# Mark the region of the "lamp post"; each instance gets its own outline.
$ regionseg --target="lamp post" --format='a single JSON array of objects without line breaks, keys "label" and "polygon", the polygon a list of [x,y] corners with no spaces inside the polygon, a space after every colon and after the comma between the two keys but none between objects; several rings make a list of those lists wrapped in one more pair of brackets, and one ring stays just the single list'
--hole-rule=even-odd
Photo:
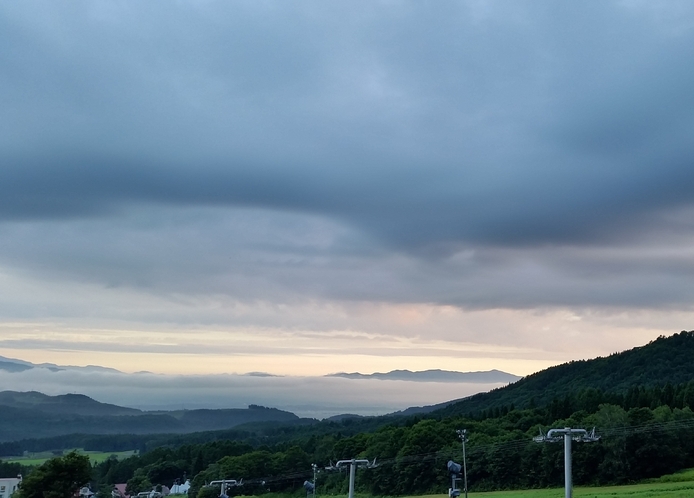
[{"label": "lamp post", "polygon": [[307,498],[312,494],[313,498],[317,497],[316,496],[317,471],[317,465],[312,463],[313,475],[313,482],[309,481],[304,481],[304,487],[307,493]]},{"label": "lamp post", "polygon": [[317,497],[316,496],[317,476],[317,470],[318,468],[316,464],[312,464],[313,474],[313,498]]},{"label": "lamp post", "polygon": [[468,484],[467,480],[466,457],[466,451],[467,429],[461,429],[456,431],[462,442],[463,452],[463,462],[464,484],[464,492],[465,498],[468,498]]}]

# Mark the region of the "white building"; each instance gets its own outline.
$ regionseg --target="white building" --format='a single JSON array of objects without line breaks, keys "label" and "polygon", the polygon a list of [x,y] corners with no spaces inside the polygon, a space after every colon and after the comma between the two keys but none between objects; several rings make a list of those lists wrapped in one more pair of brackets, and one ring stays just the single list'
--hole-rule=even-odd
[{"label": "white building", "polygon": [[17,490],[18,486],[21,481],[21,476],[15,478],[0,478],[0,498],[10,498],[15,491]]},{"label": "white building", "polygon": [[170,495],[182,495],[187,494],[189,489],[190,489],[190,481],[186,480],[184,484],[181,484],[175,483],[172,487],[170,491]]}]

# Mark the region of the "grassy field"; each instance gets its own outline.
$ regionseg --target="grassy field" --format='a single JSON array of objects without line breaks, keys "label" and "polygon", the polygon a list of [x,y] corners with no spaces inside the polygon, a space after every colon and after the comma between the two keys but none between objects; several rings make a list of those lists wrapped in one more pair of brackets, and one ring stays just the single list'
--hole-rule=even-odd
[{"label": "grassy field", "polygon": [[[639,484],[622,486],[598,487],[574,487],[573,496],[577,498],[694,498],[694,469],[690,469]],[[564,498],[564,488],[556,488],[554,489],[544,489],[513,491],[502,491],[482,493],[469,493],[469,498]],[[430,495],[422,498],[446,498],[446,495]]]},{"label": "grassy field", "polygon": [[[581,497],[586,498],[694,498],[694,482],[673,482],[669,483],[651,483],[623,486],[601,487],[575,487],[573,496],[577,498]],[[564,488],[557,489],[528,490],[520,491],[506,491],[483,493],[470,493],[469,498],[564,498]]]},{"label": "grassy field", "polygon": [[[577,498],[694,498],[694,468],[639,484],[622,486],[598,487],[574,487],[573,496]],[[469,498],[564,498],[564,488],[555,488],[553,489],[543,489],[512,491],[504,491],[477,493],[469,493]],[[435,495],[415,496],[405,498],[448,498],[444,493]],[[366,495],[357,494],[355,498],[374,498]],[[347,498],[339,495],[329,498]],[[267,498],[280,496],[270,494]]]},{"label": "grassy field", "polygon": [[[31,453],[24,456],[8,457],[2,458],[3,461],[8,462],[16,462],[23,465],[32,466],[40,465],[51,458],[58,456],[52,452],[42,452],[38,453]],[[119,459],[123,459],[136,454],[136,451],[110,452],[85,451],[78,447],[76,451],[83,455],[88,455],[92,463],[99,463],[114,455]],[[62,454],[67,454],[71,450],[65,450]]]}]

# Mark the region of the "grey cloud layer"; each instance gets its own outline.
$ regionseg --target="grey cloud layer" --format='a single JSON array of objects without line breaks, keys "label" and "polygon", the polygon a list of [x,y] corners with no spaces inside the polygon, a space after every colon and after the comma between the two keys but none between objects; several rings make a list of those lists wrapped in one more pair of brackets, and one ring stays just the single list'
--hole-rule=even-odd
[{"label": "grey cloud layer", "polygon": [[[100,303],[115,302],[109,315],[120,317],[119,309],[127,309],[130,316],[170,317],[185,322],[187,313],[198,307],[194,320],[220,318],[219,312],[237,301],[296,304],[305,299],[447,304],[473,308],[559,306],[579,306],[688,307],[694,298],[690,279],[694,271],[694,261],[689,224],[673,216],[667,222],[683,228],[680,235],[659,231],[632,245],[520,248],[473,246],[448,256],[431,259],[381,249],[361,233],[324,217],[259,210],[234,210],[215,208],[180,209],[141,207],[117,217],[19,222],[0,224],[0,264],[15,277],[54,283],[37,293],[36,283],[24,290],[9,282],[1,300],[21,318],[33,318],[37,310],[50,316],[80,316],[85,305],[94,310],[100,307],[95,293],[105,293]],[[74,280],[84,288],[71,288],[72,304],[64,296],[50,298],[51,292],[61,294],[61,281]],[[153,301],[112,291],[129,288],[160,296]],[[273,309],[262,309],[248,318],[257,326],[266,322],[262,315],[275,316]],[[40,304],[26,313],[12,302],[28,299]],[[343,322],[339,313],[330,319],[336,325]],[[223,295],[233,298],[225,305]]]},{"label": "grey cloud layer", "polygon": [[[569,306],[690,307],[693,301],[692,198],[694,187],[694,65],[694,7],[690,3],[592,2],[570,5],[551,2],[439,2],[432,4],[377,2],[182,2],[122,3],[98,2],[26,2],[0,5],[0,108],[0,269],[13,278],[85,284],[81,293],[43,298],[32,289],[3,293],[3,317],[84,317],[90,290],[134,288],[163,298],[147,310],[139,294],[122,301],[123,320],[171,316],[183,322],[205,321],[213,294],[244,301],[290,303],[304,299],[448,304],[478,308]],[[176,299],[186,300],[196,312],[178,312]],[[248,320],[262,327],[264,317]]]},{"label": "grey cloud layer", "polygon": [[48,4],[6,4],[2,18],[3,72],[0,86],[4,111],[0,216],[10,219],[97,215],[114,211],[131,202],[252,206],[320,213],[346,221],[398,248],[439,248],[466,243],[518,244],[579,243],[625,237],[642,229],[652,211],[687,205],[694,182],[691,140],[694,123],[694,71],[688,63],[694,52],[693,12],[682,6],[675,17],[637,3],[597,2],[573,6],[544,3],[440,3],[436,5],[396,4],[247,3],[118,4],[83,2],[67,7]]}]

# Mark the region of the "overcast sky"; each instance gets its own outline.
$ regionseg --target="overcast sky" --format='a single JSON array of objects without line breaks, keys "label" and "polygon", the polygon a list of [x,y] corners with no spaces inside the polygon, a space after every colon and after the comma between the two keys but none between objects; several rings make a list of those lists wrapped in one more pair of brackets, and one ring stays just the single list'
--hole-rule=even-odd
[{"label": "overcast sky", "polygon": [[27,2],[0,3],[0,316],[0,355],[28,360],[182,374],[266,372],[295,375],[438,368],[464,371],[496,368],[523,375],[560,362],[612,353],[694,326],[694,3],[687,1],[442,1],[430,2],[366,1],[117,1]]}]

